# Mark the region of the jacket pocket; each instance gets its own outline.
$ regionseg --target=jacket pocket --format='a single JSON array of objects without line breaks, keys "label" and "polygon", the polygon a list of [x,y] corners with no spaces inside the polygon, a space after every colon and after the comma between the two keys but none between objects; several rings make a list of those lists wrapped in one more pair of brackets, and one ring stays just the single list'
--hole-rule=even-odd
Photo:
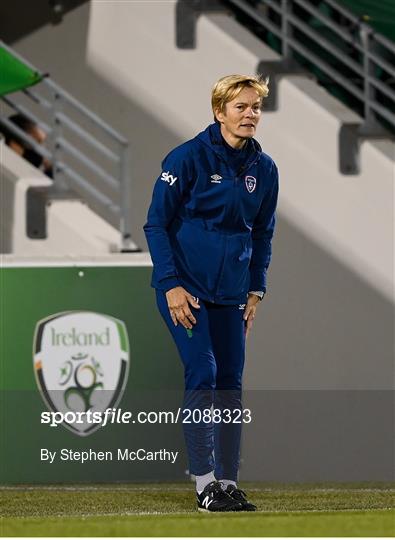
[{"label": "jacket pocket", "polygon": [[228,298],[237,297],[247,292],[249,284],[249,268],[252,252],[252,241],[250,235],[227,236],[227,245],[225,258],[222,273],[219,280],[217,291],[218,295]]},{"label": "jacket pocket", "polygon": [[219,273],[222,265],[225,237],[218,232],[208,231],[198,225],[194,225],[186,221],[179,221],[173,229],[171,236],[171,240],[176,266],[180,276],[197,289],[206,292],[209,296],[213,296],[218,280]]}]

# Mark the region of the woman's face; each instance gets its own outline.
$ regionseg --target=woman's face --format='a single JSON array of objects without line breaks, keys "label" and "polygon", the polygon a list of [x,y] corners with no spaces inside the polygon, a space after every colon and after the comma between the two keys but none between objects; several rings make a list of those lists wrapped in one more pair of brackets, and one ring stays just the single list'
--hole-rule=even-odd
[{"label": "woman's face", "polygon": [[256,127],[260,119],[261,113],[261,99],[257,91],[253,88],[245,87],[236,98],[226,104],[224,112],[217,111],[216,116],[221,124],[221,130],[225,138],[238,139],[244,139],[253,137],[256,131]]}]

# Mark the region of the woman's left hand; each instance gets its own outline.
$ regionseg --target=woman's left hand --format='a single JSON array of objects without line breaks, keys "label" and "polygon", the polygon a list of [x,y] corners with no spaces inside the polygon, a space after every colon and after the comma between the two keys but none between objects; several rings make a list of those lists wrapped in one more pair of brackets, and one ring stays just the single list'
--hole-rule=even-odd
[{"label": "woman's left hand", "polygon": [[260,301],[260,299],[257,295],[253,294],[249,294],[243,317],[246,322],[246,336],[247,338],[252,327],[254,318],[256,313],[257,305]]}]

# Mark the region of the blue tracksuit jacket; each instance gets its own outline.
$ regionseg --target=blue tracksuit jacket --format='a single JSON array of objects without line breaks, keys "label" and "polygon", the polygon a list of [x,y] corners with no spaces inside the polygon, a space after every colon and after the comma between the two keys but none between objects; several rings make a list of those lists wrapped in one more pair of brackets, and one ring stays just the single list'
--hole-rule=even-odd
[{"label": "blue tracksuit jacket", "polygon": [[156,182],[146,224],[144,228],[154,266],[152,280],[152,287],[166,291],[180,284],[192,294],[204,300],[220,304],[230,304],[245,303],[248,291],[255,290],[266,291],[266,273],[271,259],[271,243],[275,222],[275,214],[278,192],[278,170],[272,159],[263,152],[258,142],[253,139],[251,152],[246,163],[237,171],[232,169],[228,161],[219,126],[216,122],[192,139],[172,150],[163,161],[161,174]]}]

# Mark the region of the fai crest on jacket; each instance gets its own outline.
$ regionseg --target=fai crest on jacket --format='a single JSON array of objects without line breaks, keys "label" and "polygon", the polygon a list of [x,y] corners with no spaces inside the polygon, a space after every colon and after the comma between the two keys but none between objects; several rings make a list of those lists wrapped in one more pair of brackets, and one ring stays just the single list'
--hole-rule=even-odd
[{"label": "fai crest on jacket", "polygon": [[255,190],[256,186],[256,178],[252,176],[246,176],[245,179],[245,184],[247,189],[249,193],[251,193]]},{"label": "fai crest on jacket", "polygon": [[[129,365],[129,346],[126,326],[122,321],[101,313],[78,311],[71,311],[52,315],[38,322],[35,331],[33,350],[34,356],[33,361],[37,384],[43,400],[51,411],[64,413],[71,412],[103,412],[108,408],[116,407],[122,397],[127,380]],[[77,435],[86,436],[97,430],[102,425],[98,423],[88,423],[85,415],[80,415],[78,422],[64,422],[64,426]],[[79,415],[68,415],[72,418]]]}]

